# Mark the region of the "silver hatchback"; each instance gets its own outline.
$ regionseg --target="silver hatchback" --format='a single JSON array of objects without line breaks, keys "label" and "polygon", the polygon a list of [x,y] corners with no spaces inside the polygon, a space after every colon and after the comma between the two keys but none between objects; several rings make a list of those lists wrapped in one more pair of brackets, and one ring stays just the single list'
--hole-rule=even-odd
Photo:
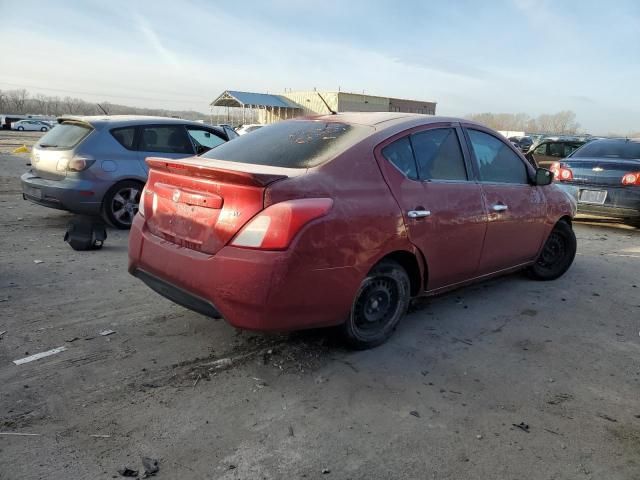
[{"label": "silver hatchback", "polygon": [[102,215],[107,222],[118,228],[129,228],[138,209],[139,198],[147,178],[148,168],[145,162],[145,157],[183,158],[203,153],[237,136],[234,130],[226,126],[211,126],[200,123],[170,118],[131,116],[118,116],[72,117],[58,119],[58,124],[41,138],[33,147],[31,155],[31,170],[21,177],[23,198],[43,206],[89,215]]}]

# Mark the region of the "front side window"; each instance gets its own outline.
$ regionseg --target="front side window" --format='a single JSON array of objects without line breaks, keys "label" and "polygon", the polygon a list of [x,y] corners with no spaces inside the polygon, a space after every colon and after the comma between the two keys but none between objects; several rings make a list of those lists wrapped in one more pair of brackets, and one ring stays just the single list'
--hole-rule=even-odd
[{"label": "front side window", "polygon": [[547,145],[546,143],[537,147],[534,151],[535,154],[542,155],[547,155]]},{"label": "front side window", "polygon": [[220,145],[226,141],[214,133],[203,129],[193,128],[188,127],[187,129],[188,133],[196,148],[196,153],[202,153]]},{"label": "front side window", "polygon": [[193,147],[184,127],[180,125],[168,125],[166,126],[150,126],[142,127],[142,132],[139,150],[143,151],[165,153],[188,154],[194,154]]},{"label": "front side window", "polygon": [[464,159],[455,129],[451,128],[444,128],[425,131],[412,135],[411,139],[419,173],[420,179],[435,180],[467,181],[467,174]]},{"label": "front side window", "polygon": [[416,180],[418,178],[416,165],[411,144],[409,137],[403,137],[386,146],[382,150],[382,155],[408,178]]},{"label": "front side window", "polygon": [[480,180],[486,182],[490,182],[520,184],[528,184],[528,178],[526,168],[522,161],[507,144],[495,137],[486,133],[477,130],[467,129],[469,136],[473,152],[479,167],[480,176]]},{"label": "front side window", "polygon": [[563,143],[552,143],[550,144],[549,145],[549,152],[550,156],[562,158],[564,157],[565,150],[564,145]]}]

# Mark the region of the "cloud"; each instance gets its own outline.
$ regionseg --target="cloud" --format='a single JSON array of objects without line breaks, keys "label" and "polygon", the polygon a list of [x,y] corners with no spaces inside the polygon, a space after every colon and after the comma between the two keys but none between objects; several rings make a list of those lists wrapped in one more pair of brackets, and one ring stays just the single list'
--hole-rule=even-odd
[{"label": "cloud", "polygon": [[147,42],[165,63],[175,68],[180,68],[180,63],[177,54],[165,47],[159,37],[148,22],[139,14],[134,14],[134,25],[143,35]]}]

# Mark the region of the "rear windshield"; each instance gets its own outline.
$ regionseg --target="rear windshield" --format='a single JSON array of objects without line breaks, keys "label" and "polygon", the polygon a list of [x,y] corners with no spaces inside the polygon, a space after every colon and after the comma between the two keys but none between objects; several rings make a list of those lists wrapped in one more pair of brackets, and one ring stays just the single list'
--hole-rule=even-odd
[{"label": "rear windshield", "polygon": [[597,157],[604,158],[640,159],[640,142],[621,140],[601,140],[594,141],[585,145],[574,153],[570,158],[593,158]]},{"label": "rear windshield", "polygon": [[42,148],[46,148],[69,149],[74,147],[91,132],[92,128],[88,125],[76,123],[65,122],[57,125],[53,128],[41,138],[37,145]]},{"label": "rear windshield", "polygon": [[258,129],[249,134],[241,136],[206,153],[202,157],[235,162],[292,168],[310,168],[321,164],[331,159],[367,136],[371,131],[369,127],[333,122],[302,120],[292,120],[275,123]]}]

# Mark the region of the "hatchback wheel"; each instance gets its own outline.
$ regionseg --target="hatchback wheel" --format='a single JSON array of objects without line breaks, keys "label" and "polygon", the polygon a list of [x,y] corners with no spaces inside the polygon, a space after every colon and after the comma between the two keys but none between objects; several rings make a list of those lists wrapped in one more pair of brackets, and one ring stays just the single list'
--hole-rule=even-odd
[{"label": "hatchback wheel", "polygon": [[132,181],[124,181],[115,185],[105,196],[103,203],[103,215],[106,221],[115,227],[121,229],[129,229],[138,210],[140,198],[143,186],[140,182]]},{"label": "hatchback wheel", "polygon": [[398,323],[405,313],[410,302],[410,280],[405,270],[395,261],[383,260],[374,267],[362,282],[354,300],[349,318],[342,327],[344,336],[350,345],[358,349],[365,349],[374,347],[383,343],[390,337]]},{"label": "hatchback wheel", "polygon": [[556,225],[547,239],[540,255],[535,264],[529,268],[529,272],[532,277],[538,280],[552,280],[556,279],[565,273],[572,264],[576,254],[577,246],[576,237],[570,224],[564,221],[560,221]]}]

